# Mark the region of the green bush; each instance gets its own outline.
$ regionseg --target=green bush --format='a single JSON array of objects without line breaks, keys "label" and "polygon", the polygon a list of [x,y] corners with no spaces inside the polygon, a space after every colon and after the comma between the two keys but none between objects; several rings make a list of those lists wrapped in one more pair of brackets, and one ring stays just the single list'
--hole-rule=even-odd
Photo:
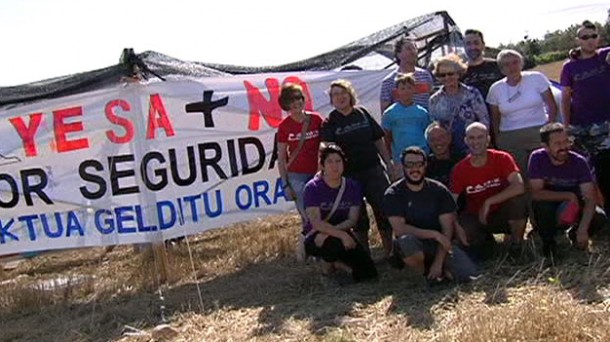
[{"label": "green bush", "polygon": [[567,51],[554,51],[545,53],[542,54],[534,57],[535,61],[537,65],[541,64],[545,64],[553,62],[567,59],[568,57]]}]

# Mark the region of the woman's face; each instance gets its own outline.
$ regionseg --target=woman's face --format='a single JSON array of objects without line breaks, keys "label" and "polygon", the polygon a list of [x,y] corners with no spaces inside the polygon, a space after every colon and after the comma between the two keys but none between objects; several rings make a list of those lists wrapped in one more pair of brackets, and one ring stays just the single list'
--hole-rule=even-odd
[{"label": "woman's face", "polygon": [[455,68],[451,65],[447,64],[442,64],[438,66],[436,72],[436,76],[441,83],[446,87],[457,87],[459,80],[459,75]]},{"label": "woman's face", "polygon": [[289,107],[289,111],[291,114],[295,114],[303,112],[305,105],[305,100],[304,95],[300,92],[295,92],[291,94]]},{"label": "woman's face", "polygon": [[509,76],[515,76],[520,74],[522,69],[522,62],[520,58],[516,56],[512,56],[510,55],[505,57],[502,61],[501,66],[501,70],[504,75]]},{"label": "woman's face", "polygon": [[330,153],[326,158],[323,163],[322,168],[322,172],[323,170],[325,176],[332,178],[339,178],[343,175],[344,167],[343,159],[339,154],[335,153]]},{"label": "woman's face", "polygon": [[336,109],[340,110],[347,109],[352,107],[351,102],[351,98],[349,92],[345,89],[341,87],[337,86],[333,86],[330,90],[331,103]]}]

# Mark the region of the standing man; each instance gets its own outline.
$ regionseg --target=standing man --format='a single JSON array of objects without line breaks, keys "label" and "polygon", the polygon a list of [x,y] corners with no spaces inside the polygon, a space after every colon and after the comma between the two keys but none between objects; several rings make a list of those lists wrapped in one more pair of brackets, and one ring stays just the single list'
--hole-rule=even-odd
[{"label": "standing man", "polygon": [[[474,29],[467,29],[464,35],[464,45],[467,58],[467,62],[468,66],[466,71],[462,78],[462,82],[479,90],[485,100],[491,85],[504,77],[497,63],[494,59],[484,57],[485,44],[482,32]],[[495,146],[495,137],[492,136],[492,142]]]},{"label": "standing man", "polygon": [[[562,123],[549,123],[541,128],[540,135],[543,147],[533,152],[530,157],[528,172],[533,202],[533,210],[537,227],[543,241],[543,254],[548,257],[555,255],[556,251],[555,235],[559,229],[573,226],[568,233],[572,241],[578,248],[586,248],[589,241],[589,236],[599,230],[608,221],[602,208],[596,206],[595,190],[592,174],[588,164],[584,157],[570,150],[571,142],[567,130]],[[565,218],[563,222],[557,211],[574,210],[574,216]]]},{"label": "standing man", "polygon": [[430,281],[436,281],[448,279],[455,279],[461,282],[468,281],[477,275],[476,267],[466,254],[458,247],[452,245],[453,232],[461,243],[467,244],[464,232],[456,223],[456,204],[447,188],[439,182],[425,177],[427,155],[421,148],[413,146],[404,150],[401,154],[401,161],[403,168],[404,178],[390,186],[385,192],[383,206],[397,240],[395,244],[399,247],[398,252],[408,267],[423,275]]},{"label": "standing man", "polygon": [[450,188],[456,200],[463,192],[466,206],[465,211],[460,214],[460,223],[464,229],[474,253],[482,257],[486,256],[480,248],[486,246],[493,238],[492,234],[501,233],[510,235],[511,249],[519,249],[524,236],[527,218],[527,201],[524,192],[524,183],[519,169],[512,156],[506,152],[487,148],[490,139],[487,126],[475,121],[467,127],[465,140],[471,153],[456,165],[451,173]]},{"label": "standing man", "polygon": [[416,82],[414,98],[414,102],[428,110],[429,98],[433,88],[434,80],[430,72],[417,66],[418,54],[418,49],[415,41],[408,37],[402,36],[395,44],[394,54],[399,68],[390,74],[382,81],[380,97],[380,101],[381,113],[383,113],[391,104],[395,102],[394,96],[394,92],[396,88],[396,79],[399,74],[413,73]]},{"label": "standing man", "polygon": [[[561,108],[566,126],[575,126],[578,140],[588,151],[591,156],[598,184],[605,199],[607,212],[610,208],[610,138],[607,138],[610,119],[610,47],[599,49],[600,37],[596,26],[589,21],[584,21],[577,31],[577,40],[579,47],[573,57],[564,64],[561,74],[562,98]],[[593,125],[605,127],[605,129],[592,129]]]}]

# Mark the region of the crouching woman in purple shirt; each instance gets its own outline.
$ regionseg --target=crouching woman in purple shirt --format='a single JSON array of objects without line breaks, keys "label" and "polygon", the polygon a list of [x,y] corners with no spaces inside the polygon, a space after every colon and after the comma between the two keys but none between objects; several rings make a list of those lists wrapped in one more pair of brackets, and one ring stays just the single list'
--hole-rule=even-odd
[{"label": "crouching woman in purple shirt", "polygon": [[353,280],[357,282],[378,277],[378,273],[371,258],[355,237],[352,231],[358,221],[359,209],[362,202],[362,195],[360,187],[356,181],[343,177],[345,158],[343,151],[336,145],[322,146],[319,158],[321,172],[306,184],[304,191],[304,202],[307,219],[304,230],[305,238],[305,248],[308,255],[319,257],[326,263],[324,272],[328,274],[336,270],[344,270],[351,273]]}]

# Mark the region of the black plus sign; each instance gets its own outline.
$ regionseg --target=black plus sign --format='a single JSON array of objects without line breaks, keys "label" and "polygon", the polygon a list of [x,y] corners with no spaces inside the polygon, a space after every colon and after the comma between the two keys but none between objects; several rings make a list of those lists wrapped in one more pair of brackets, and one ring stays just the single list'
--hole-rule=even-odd
[{"label": "black plus sign", "polygon": [[205,127],[215,127],[212,115],[213,110],[219,107],[226,106],[228,103],[228,97],[225,97],[219,100],[212,101],[213,90],[205,90],[203,93],[203,101],[199,102],[192,103],[186,104],[185,109],[187,113],[203,113]]}]

